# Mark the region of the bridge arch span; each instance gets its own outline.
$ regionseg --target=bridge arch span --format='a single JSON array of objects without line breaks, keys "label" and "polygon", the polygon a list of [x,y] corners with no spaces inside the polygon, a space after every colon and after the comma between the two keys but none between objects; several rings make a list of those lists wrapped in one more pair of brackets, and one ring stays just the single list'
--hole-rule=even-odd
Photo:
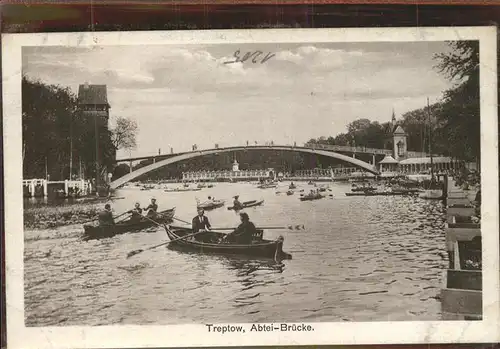
[{"label": "bridge arch span", "polygon": [[285,151],[293,151],[303,153],[314,154],[337,159],[349,163],[374,174],[379,174],[379,173],[375,166],[358,159],[331,151],[293,146],[241,146],[237,147],[230,147],[196,151],[182,154],[165,159],[143,167],[117,179],[110,184],[111,189],[115,189],[126,183],[135,179],[138,177],[160,168],[177,162],[191,159],[203,156],[238,151],[253,150],[274,151],[278,150]]}]

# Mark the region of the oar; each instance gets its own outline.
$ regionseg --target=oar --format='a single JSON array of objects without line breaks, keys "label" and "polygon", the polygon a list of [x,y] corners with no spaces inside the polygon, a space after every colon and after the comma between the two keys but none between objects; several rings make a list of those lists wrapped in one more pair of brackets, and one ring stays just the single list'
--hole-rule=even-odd
[{"label": "oar", "polygon": [[[98,219],[100,217],[95,217],[94,219],[81,223],[83,224],[87,223],[92,222]],[[130,212],[127,212],[129,211],[125,212],[113,218],[116,219]]]},{"label": "oar", "polygon": [[202,230],[195,233],[189,234],[179,238],[162,243],[145,249],[140,249],[132,251],[127,254],[127,259],[133,256],[148,250],[151,250],[164,245],[191,237],[204,232],[206,231]]},{"label": "oar", "polygon": [[[287,226],[276,226],[262,227],[258,227],[255,229],[262,230],[281,230],[285,229],[292,230],[300,230],[304,229],[304,225],[291,225]],[[233,230],[237,228],[222,227],[220,228],[211,228],[212,231],[223,230]]]},{"label": "oar", "polygon": [[128,217],[125,218],[115,222],[115,224],[118,223],[125,221],[127,218],[130,218]]},{"label": "oar", "polygon": [[176,217],[173,217],[173,219],[183,223],[191,225],[192,223],[185,221]]}]

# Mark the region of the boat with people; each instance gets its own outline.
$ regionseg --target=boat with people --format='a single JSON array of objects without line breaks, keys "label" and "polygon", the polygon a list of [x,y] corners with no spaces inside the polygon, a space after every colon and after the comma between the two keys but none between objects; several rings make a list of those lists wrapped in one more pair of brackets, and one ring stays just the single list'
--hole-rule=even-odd
[{"label": "boat with people", "polygon": [[291,190],[289,190],[285,193],[289,196],[290,196],[294,194],[295,193]]},{"label": "boat with people", "polygon": [[205,210],[210,210],[218,208],[223,207],[225,203],[225,200],[218,200],[211,198],[210,197],[207,201],[200,203],[201,202],[197,202],[197,207],[198,209],[201,208]]},{"label": "boat with people", "polygon": [[264,183],[257,186],[257,188],[262,189],[276,188],[278,186],[277,183],[270,182],[272,183]]},{"label": "boat with people", "polygon": [[[278,260],[291,259],[291,255],[283,251],[284,238],[281,236],[274,240],[269,240],[263,239],[264,230],[258,228],[254,235],[251,243],[245,244],[232,243],[224,241],[225,233],[215,231],[211,231],[219,242],[205,242],[197,240],[192,236],[188,237],[186,236],[195,234],[191,228],[175,226],[165,226],[167,235],[171,242],[168,246],[171,248],[203,253],[213,254],[236,255],[267,258]],[[184,236],[187,238],[183,239]]]},{"label": "boat with people", "polygon": [[301,196],[299,197],[300,201],[311,201],[320,199],[324,198],[324,196],[318,192],[319,193],[312,193]]},{"label": "boat with people", "polygon": [[158,224],[163,224],[172,222],[175,212],[175,207],[163,211],[157,212],[155,216],[150,218],[143,217],[139,220],[128,219],[123,221],[117,222],[116,224],[103,226],[95,224],[84,224],[84,238],[87,240],[110,237],[121,234],[132,232],[134,232],[155,226]]},{"label": "boat with people", "polygon": [[391,191],[388,190],[384,191],[379,191],[367,192],[369,191],[363,192],[346,192],[345,195],[348,196],[398,196],[409,195],[410,193],[411,192],[397,191]]},{"label": "boat with people", "polygon": [[[262,200],[254,200],[243,202],[242,203],[242,209],[247,208],[259,206],[263,204],[264,202],[263,198]],[[226,208],[229,210],[235,210],[234,206],[233,206]]]},{"label": "boat with people", "polygon": [[168,189],[168,188],[163,191],[167,192],[184,192],[197,191],[201,191],[201,188],[191,188],[187,187],[189,188],[182,188]]},{"label": "boat with people", "polygon": [[297,188],[295,184],[293,182],[289,185],[289,189],[292,190]]},{"label": "boat with people", "polygon": [[370,185],[362,184],[364,185],[359,186],[355,184],[353,184],[351,190],[353,192],[371,192],[376,190],[376,188]]}]

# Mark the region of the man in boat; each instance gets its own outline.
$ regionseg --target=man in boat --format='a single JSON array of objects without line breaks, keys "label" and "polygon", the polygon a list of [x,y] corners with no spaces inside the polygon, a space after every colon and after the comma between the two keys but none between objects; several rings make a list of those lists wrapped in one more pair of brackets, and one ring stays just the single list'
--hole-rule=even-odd
[{"label": "man in boat", "polygon": [[133,209],[127,212],[131,214],[130,222],[131,221],[136,222],[141,220],[143,216],[142,217],[142,212],[143,210],[138,202],[136,202],[135,205],[134,209]]},{"label": "man in boat", "polygon": [[100,227],[101,226],[110,226],[115,224],[111,209],[111,205],[110,204],[106,204],[103,210],[99,213],[98,218]]},{"label": "man in boat", "polygon": [[232,232],[226,236],[226,240],[232,243],[241,244],[249,244],[253,241],[253,236],[257,230],[254,224],[250,220],[248,214],[244,212],[241,212],[240,215],[241,224]]},{"label": "man in boat", "polygon": [[243,205],[242,204],[238,199],[239,199],[239,195],[235,195],[237,196],[234,196],[233,207],[234,210],[239,210],[243,209]]},{"label": "man in boat", "polygon": [[204,233],[197,234],[195,237],[198,241],[206,242],[210,241],[213,235],[210,231],[211,225],[208,219],[204,214],[204,208],[198,208],[197,212],[199,213],[192,220],[192,229],[193,233],[198,233],[196,232],[204,231]]},{"label": "man in boat", "polygon": [[148,213],[146,213],[146,216],[150,218],[154,218],[157,216],[157,212],[158,206],[156,203],[156,199],[152,197],[151,202],[144,210]]}]

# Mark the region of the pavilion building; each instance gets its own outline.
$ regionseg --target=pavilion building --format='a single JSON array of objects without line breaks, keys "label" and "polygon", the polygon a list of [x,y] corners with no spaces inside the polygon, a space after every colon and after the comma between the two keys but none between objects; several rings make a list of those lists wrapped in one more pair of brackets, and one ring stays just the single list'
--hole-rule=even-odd
[{"label": "pavilion building", "polygon": [[[383,160],[379,162],[379,170],[382,177],[388,177],[403,173],[406,174],[426,174],[431,172],[431,158],[429,154],[421,152],[412,152],[407,150],[407,135],[402,126],[396,124],[394,111],[393,110],[392,121],[393,154],[385,156]],[[436,172],[459,169],[465,166],[465,161],[456,161],[450,157],[440,156],[432,156],[432,169]]]},{"label": "pavilion building", "polygon": [[254,181],[264,179],[273,178],[275,175],[274,169],[239,170],[239,164],[235,158],[231,170],[212,170],[184,172],[182,174],[182,180],[188,182],[213,181]]}]

